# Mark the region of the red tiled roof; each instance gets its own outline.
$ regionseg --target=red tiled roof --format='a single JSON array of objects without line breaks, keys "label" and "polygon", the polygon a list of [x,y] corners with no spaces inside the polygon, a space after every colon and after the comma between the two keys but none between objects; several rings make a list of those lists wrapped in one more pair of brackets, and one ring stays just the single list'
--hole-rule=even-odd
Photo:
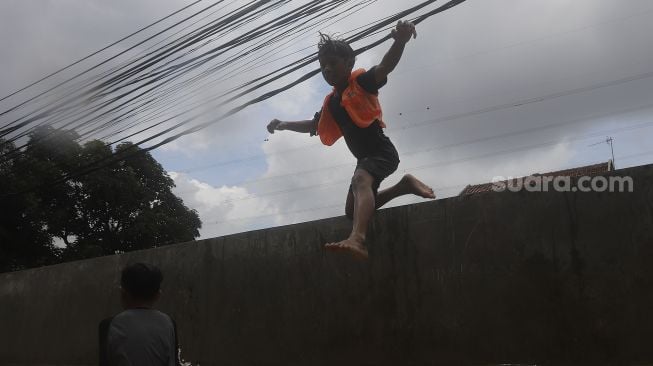
[{"label": "red tiled roof", "polygon": [[[607,162],[593,165],[563,170],[541,174],[537,173],[527,177],[516,178],[511,181],[514,182],[523,182],[526,178],[535,176],[556,177],[569,177],[592,176],[599,175],[614,170],[611,160]],[[491,192],[493,191],[493,187],[495,183],[483,183],[485,184],[472,185],[468,185],[459,195],[468,195],[480,193]],[[504,183],[508,183],[510,181],[504,181]]]}]

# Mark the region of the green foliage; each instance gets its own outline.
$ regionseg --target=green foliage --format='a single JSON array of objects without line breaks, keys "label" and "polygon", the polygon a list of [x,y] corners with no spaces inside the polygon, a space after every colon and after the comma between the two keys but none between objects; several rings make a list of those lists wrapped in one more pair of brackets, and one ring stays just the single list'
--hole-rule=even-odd
[{"label": "green foliage", "polygon": [[[0,271],[5,271],[21,269],[28,263],[32,266],[51,264],[57,253],[51,238],[47,233],[41,220],[42,216],[38,206],[39,199],[31,193],[24,195],[6,195],[0,202],[1,206],[0,213]],[[26,185],[23,172],[24,162],[22,158],[0,161],[0,195],[23,189]],[[4,155],[16,148],[13,144],[0,141],[0,153]]]},{"label": "green foliage", "polygon": [[[194,240],[198,236],[201,225],[197,212],[188,208],[171,191],[175,183],[149,153],[132,154],[140,149],[131,143],[122,143],[113,150],[102,141],[91,141],[81,146],[75,141],[78,137],[74,132],[54,130],[43,126],[29,136],[34,145],[19,153],[11,153],[15,146],[0,140],[0,203],[3,207],[0,214],[0,271],[15,270],[63,261],[80,259],[160,246]],[[75,174],[92,162],[102,159],[109,162],[115,153],[129,157],[77,177]],[[52,243],[64,243],[64,248],[58,248]],[[60,181],[64,183],[47,184]]]}]

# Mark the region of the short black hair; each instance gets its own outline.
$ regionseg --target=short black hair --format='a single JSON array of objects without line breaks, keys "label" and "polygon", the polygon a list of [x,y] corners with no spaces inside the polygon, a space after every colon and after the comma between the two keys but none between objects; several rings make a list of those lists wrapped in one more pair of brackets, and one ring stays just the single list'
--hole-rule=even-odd
[{"label": "short black hair", "polygon": [[351,60],[353,63],[355,60],[355,53],[351,46],[344,40],[335,38],[326,34],[320,33],[320,40],[318,44],[318,58],[326,55],[331,56],[335,56],[340,57],[348,61]]},{"label": "short black hair", "polygon": [[160,289],[160,285],[163,280],[162,272],[155,266],[144,263],[135,263],[126,266],[122,271],[121,276],[121,287],[134,298],[139,300],[150,301],[155,298]]}]

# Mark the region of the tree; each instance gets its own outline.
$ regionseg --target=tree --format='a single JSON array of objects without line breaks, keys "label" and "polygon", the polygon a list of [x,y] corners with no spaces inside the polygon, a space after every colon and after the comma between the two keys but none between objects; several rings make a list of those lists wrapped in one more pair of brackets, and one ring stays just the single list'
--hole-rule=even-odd
[{"label": "tree", "polygon": [[[35,194],[9,194],[26,188],[27,184],[21,174],[17,174],[24,169],[23,159],[0,159],[0,211],[0,272],[24,269],[26,265],[37,266],[53,263],[57,257],[57,250],[52,243],[52,239],[48,234],[42,221],[37,198]],[[15,149],[15,144],[0,139],[0,156],[4,156]]]},{"label": "tree", "polygon": [[[24,209],[11,215],[22,215],[32,211],[30,218],[35,233],[45,234],[46,239],[32,242],[39,248],[50,248],[48,259],[69,260],[86,258],[160,246],[193,240],[198,237],[201,224],[197,212],[186,207],[181,199],[172,194],[174,182],[150,154],[129,143],[122,143],[114,149],[99,140],[90,141],[81,146],[75,141],[79,138],[74,132],[55,130],[48,126],[36,130],[29,136],[33,146],[11,158],[7,167],[0,171],[0,179],[15,176],[23,184],[14,188],[32,186],[28,193],[16,195],[19,199],[32,203],[31,210]],[[92,162],[109,161],[116,156],[124,157],[110,164],[100,164],[98,169],[82,174],[75,174]],[[7,244],[2,244],[2,250],[6,247],[25,246],[21,241],[7,237]],[[23,266],[42,265],[33,258],[26,257],[18,261]],[[51,243],[55,240],[64,247],[58,252]]]}]

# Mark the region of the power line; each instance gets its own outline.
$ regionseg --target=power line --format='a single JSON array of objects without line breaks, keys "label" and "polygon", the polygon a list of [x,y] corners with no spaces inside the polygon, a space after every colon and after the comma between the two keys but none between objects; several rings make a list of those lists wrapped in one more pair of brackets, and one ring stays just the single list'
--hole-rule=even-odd
[{"label": "power line", "polygon": [[[215,80],[211,81],[202,87],[206,87],[212,84],[220,82],[233,77],[233,71],[225,76]],[[368,6],[378,0],[369,0],[362,3],[361,8],[353,11],[359,11],[363,8]],[[183,102],[187,99],[192,98],[192,95],[187,95],[182,97]],[[195,107],[190,106],[187,108],[196,108],[206,103],[200,102],[199,104],[194,106]],[[165,104],[165,101],[160,100],[155,103],[158,105]],[[352,14],[344,14],[339,20],[346,18]],[[171,109],[174,107],[169,104],[163,108],[166,109]],[[283,43],[288,43],[293,39],[289,37],[287,33],[285,38],[289,38],[290,39]],[[147,120],[151,120],[153,117],[149,117],[142,122],[147,122]],[[313,25],[309,27],[305,27],[305,29],[311,29],[315,27]],[[353,9],[360,4],[356,4],[349,9]],[[123,137],[116,141],[120,141],[125,139],[128,137]],[[324,20],[320,20],[316,25],[324,22]],[[105,139],[110,135],[106,135],[100,139]],[[132,127],[138,123],[133,123],[129,125]],[[124,131],[127,129],[123,129],[117,132],[119,133]],[[198,79],[200,75],[193,78]],[[183,83],[188,84],[188,80]],[[250,62],[246,62],[244,65],[248,64]],[[111,142],[112,145],[116,142]],[[160,112],[155,112],[159,114],[160,116]],[[234,71],[238,70],[237,67]],[[257,58],[261,60],[261,57]]]},{"label": "power line", "polygon": [[201,2],[201,0],[198,0],[172,13],[167,15],[160,19],[110,44],[56,71],[51,73],[32,83],[1,98],[0,97],[0,102],[5,100],[54,76],[86,60],[140,33],[168,19]]},{"label": "power line", "polygon": [[[35,119],[34,117],[28,120],[21,123],[18,127],[23,126],[32,122],[38,119],[41,119],[56,111],[56,110],[70,101],[80,99],[79,95],[76,96],[67,100],[69,101],[63,101],[64,104],[60,104],[60,106],[54,107],[50,107],[50,109],[45,111],[38,115],[37,115]],[[225,25],[230,24],[228,23],[237,19],[232,16],[225,20],[222,20],[220,24]],[[174,42],[172,47],[178,47],[173,45],[176,43],[182,42],[186,42],[188,41],[183,39],[189,37],[183,37]],[[151,37],[150,37],[144,41],[139,43],[137,46],[144,43],[146,41],[154,38],[154,36],[153,36]],[[161,32],[157,33],[157,35],[161,34],[167,30],[171,29],[173,27],[168,27],[167,29]],[[162,54],[161,53],[164,48],[160,48],[155,52],[158,52],[158,54]],[[179,24],[190,19],[192,17],[189,17],[176,24]],[[128,71],[123,72],[122,75],[131,73],[132,72],[128,70]],[[201,11],[206,11],[211,7],[207,7]],[[96,92],[102,88],[95,87]],[[79,101],[76,105],[78,106],[81,105]],[[129,49],[132,49],[136,46],[134,46]],[[133,70],[134,68],[133,67],[129,70]],[[111,80],[115,80],[116,78],[115,77]],[[199,12],[195,14],[196,15],[200,14],[199,13]],[[211,6],[217,5],[217,3],[213,5]],[[142,65],[144,63],[142,63],[138,65]],[[83,92],[88,94],[88,90],[87,92]],[[114,101],[117,100],[114,97]],[[70,110],[70,107],[66,108]],[[259,3],[263,3],[265,2],[261,2]],[[123,95],[127,95],[129,94],[125,94]],[[61,100],[63,99],[59,99],[59,101]],[[49,104],[52,105],[52,103]],[[105,105],[107,105],[106,102]],[[125,52],[121,53],[122,54]]]},{"label": "power line", "polygon": [[45,116],[45,114],[39,116],[41,117],[41,118]]},{"label": "power line", "polygon": [[[61,182],[90,173],[100,168],[129,157],[134,154],[146,152],[175,140],[185,135],[196,132],[210,125],[218,122],[229,116],[230,116],[251,105],[267,99],[300,83],[315,75],[318,71],[312,71],[293,82],[282,87],[266,93],[245,103],[233,108],[218,118],[214,120],[191,127],[166,138],[162,141],[148,147],[134,151],[130,154],[123,150],[120,155],[114,154],[112,159],[104,159],[92,163],[82,168],[76,173],[68,175],[56,182]],[[156,138],[161,137],[175,129],[187,123],[188,119],[177,124],[136,143],[133,147],[146,143]],[[465,1],[463,0],[453,0],[448,3],[430,12],[429,16],[448,9]],[[416,9],[420,8],[434,2],[434,0],[424,1],[421,5],[399,13],[394,18],[399,18],[403,17]],[[379,44],[384,40],[389,39],[389,35],[356,51],[358,54]],[[278,75],[256,86],[258,87],[273,81],[281,76]],[[377,27],[385,25],[381,23]],[[233,96],[229,101],[234,100]],[[358,38],[363,37],[359,34]],[[420,19],[426,19],[426,16]],[[369,31],[361,33],[369,33]]]},{"label": "power line", "polygon": [[[343,203],[334,204],[325,206],[321,206],[304,209],[274,213],[275,214],[268,214],[249,216],[203,223],[203,226],[210,226],[222,224],[226,224],[238,221],[257,220],[257,219],[287,215],[312,212],[335,208],[341,208],[345,205]],[[653,155],[653,150],[640,153],[621,156],[619,156],[620,160],[626,160],[643,156]],[[440,192],[457,188],[459,189],[468,185],[466,184],[458,184],[460,185],[455,185],[443,187],[434,187],[435,192]],[[388,205],[388,208],[393,206]],[[217,203],[222,204],[223,202]]]},{"label": "power line", "polygon": [[[42,118],[43,118],[48,115],[49,112],[45,111],[47,112],[42,113],[39,115],[38,115],[36,119]],[[23,122],[23,124],[30,123],[34,120],[35,120],[35,118],[33,118],[25,122]],[[222,23],[224,24],[228,24],[223,21]],[[98,110],[97,108],[96,110]],[[52,109],[51,110],[52,112]],[[88,114],[87,115],[88,117]]]},{"label": "power line", "polygon": [[[573,136],[563,140],[551,140],[546,142],[517,147],[491,152],[481,154],[469,157],[462,158],[429,163],[412,167],[404,168],[399,172],[406,173],[418,170],[449,165],[454,165],[471,161],[484,159],[498,156],[548,147],[566,142],[583,140],[603,135],[607,133],[615,133],[640,129],[653,126],[653,122],[649,122],[629,126],[594,132],[588,134]],[[309,189],[324,187],[345,183],[350,181],[350,179],[322,182],[318,184],[290,188],[258,195],[251,195],[247,197],[226,200],[219,203],[228,203],[277,195],[286,194]],[[297,175],[297,173],[291,173],[286,176]],[[178,192],[180,194],[185,193],[190,191]],[[317,171],[323,171],[319,168]]]},{"label": "power line", "polygon": [[[415,128],[429,126],[442,123],[504,110],[517,108],[524,105],[545,101],[547,100],[584,92],[618,84],[642,79],[644,77],[629,77],[622,79],[604,82],[585,87],[572,89],[567,91],[553,93],[538,97],[519,100],[479,109],[467,112],[463,112],[442,117],[418,122],[399,127],[388,128],[388,131],[403,131]],[[653,103],[647,103],[647,104],[594,115],[587,117],[540,126],[505,133],[479,139],[473,139],[468,142],[448,144],[443,147],[434,147],[430,150],[438,150],[446,148],[498,138],[511,136],[553,128],[586,121],[588,120],[609,117],[629,112],[643,110],[649,108],[653,108]],[[259,159],[263,157],[274,156],[316,147],[321,146],[319,143],[296,147],[282,150],[264,155],[258,155],[225,161],[194,169],[193,168],[180,171],[186,173],[201,170],[213,167],[226,165]],[[652,77],[653,73],[639,74],[639,76]]]},{"label": "power line", "polygon": [[[149,40],[161,34],[166,31],[171,29],[193,17],[198,15],[212,7],[222,2],[224,0],[219,0],[219,1],[207,7],[177,23],[154,35],[149,37],[145,40],[140,42],[133,46],[107,59],[102,62],[91,67],[82,72],[75,75],[37,95],[11,108],[0,113],[0,117],[25,105],[36,98],[44,95],[81,76],[91,71],[132,50]],[[62,69],[52,74],[54,75],[58,73],[64,69]],[[115,42],[117,44],[125,39]],[[0,137],[4,136],[4,131],[0,136]],[[87,56],[87,58],[92,56],[94,54]],[[73,65],[69,65],[66,69]],[[51,77],[47,76],[44,79]],[[124,39],[130,38],[129,36]],[[178,13],[177,11],[173,15]],[[134,32],[139,33],[140,31]]]}]

